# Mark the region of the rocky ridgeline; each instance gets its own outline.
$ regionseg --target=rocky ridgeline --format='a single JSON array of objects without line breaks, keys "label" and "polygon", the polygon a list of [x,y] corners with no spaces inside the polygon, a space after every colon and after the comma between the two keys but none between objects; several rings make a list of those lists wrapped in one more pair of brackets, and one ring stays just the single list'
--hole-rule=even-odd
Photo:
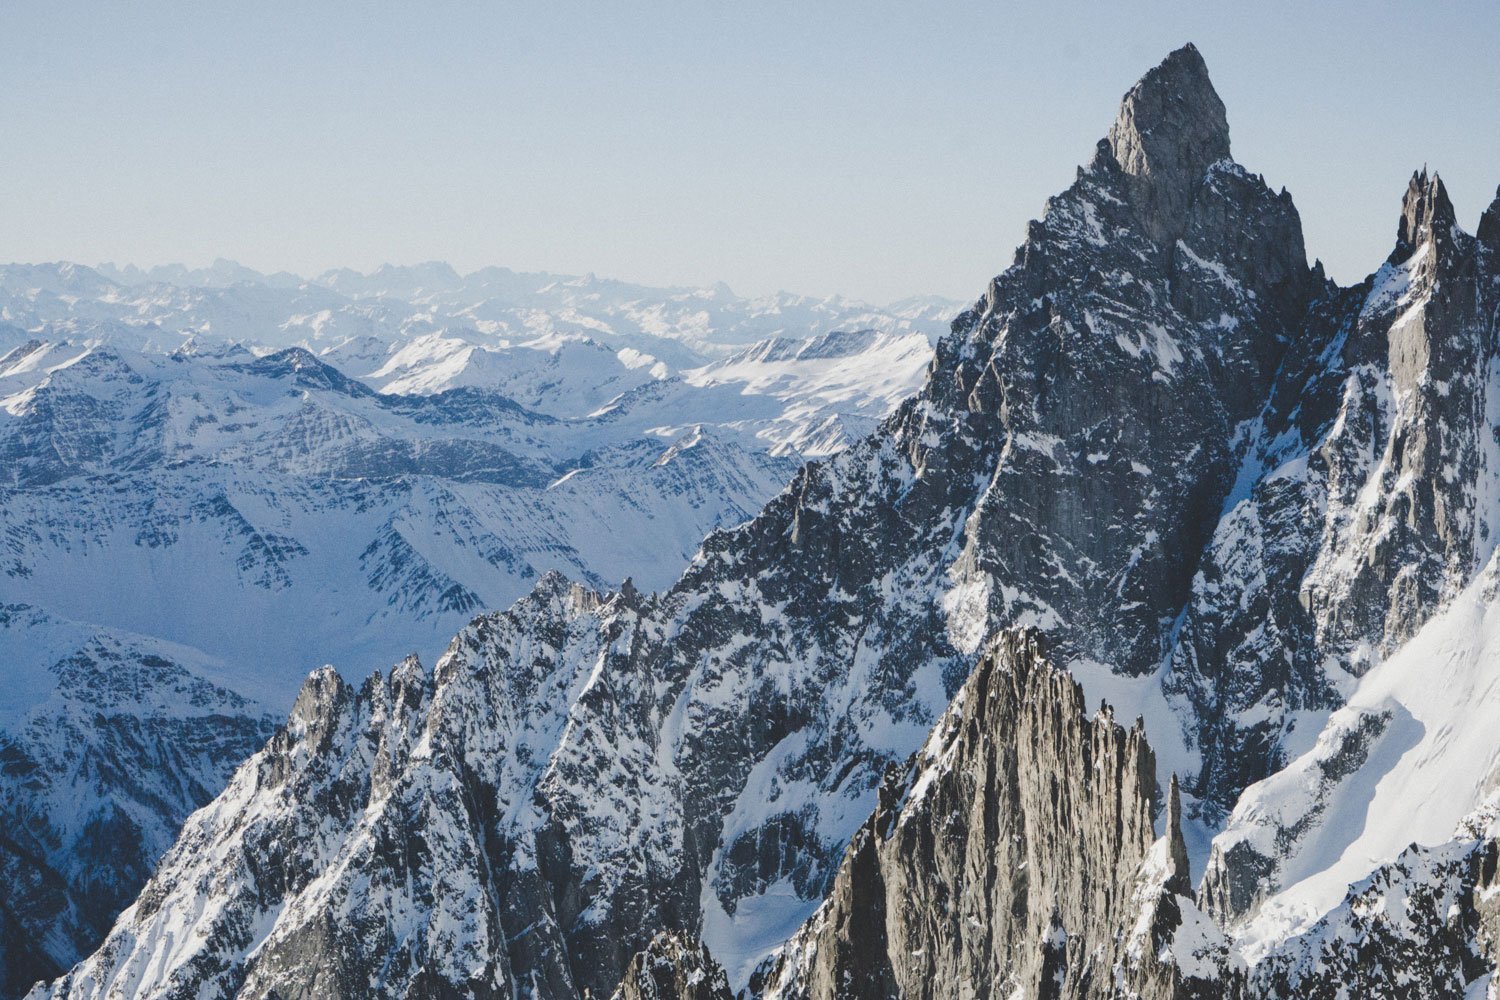
[{"label": "rocky ridgeline", "polygon": [[1078,683],[1046,661],[1036,633],[1007,633],[987,652],[924,748],[883,786],[880,805],[854,836],[827,900],[784,950],[759,991],[768,998],[933,998],[973,996],[1114,997],[1122,990],[1162,997],[1182,995],[1184,970],[1173,963],[1179,928],[1203,922],[1192,906],[1187,857],[1177,825],[1177,788],[1172,784],[1168,836],[1157,842],[1151,818],[1156,786],[1155,759],[1139,725],[1126,730],[1104,709],[1089,716]]},{"label": "rocky ridgeline", "polygon": [[654,939],[645,951],[638,953],[632,960],[612,1000],[729,1000],[733,996],[723,970],[701,944],[690,943],[679,934],[661,934]]},{"label": "rocky ridgeline", "polygon": [[[1413,847],[1352,888],[1345,902],[1249,970],[1222,929],[1199,909],[1191,888],[1175,775],[1169,787],[1163,837],[1153,834],[1154,762],[1139,721],[1128,730],[1116,724],[1107,706],[1088,716],[1078,684],[1046,660],[1039,634],[1013,631],[997,638],[922,749],[886,779],[878,806],[851,840],[834,884],[821,907],[751,982],[750,994],[769,1000],[869,1000],[1003,996],[1153,1000],[1319,1000],[1331,997],[1436,998],[1481,996],[1500,959],[1500,843],[1486,832],[1495,815],[1473,816],[1453,843],[1434,849]],[[667,950],[658,941],[633,961],[623,989],[649,969],[652,982],[717,984],[724,975],[705,948],[673,937]],[[630,996],[730,998],[726,986],[700,993],[625,993]]]},{"label": "rocky ridgeline", "polygon": [[[711,534],[678,584],[659,594],[591,592],[551,575],[508,611],[476,618],[429,673],[411,662],[355,691],[328,671],[309,680],[290,723],[189,826],[100,950],[36,997],[607,996],[629,969],[624,991],[720,990],[704,942],[734,990],[751,983],[789,995],[990,995],[1004,988],[1061,996],[1321,996],[1337,970],[1373,961],[1403,997],[1483,984],[1490,825],[1420,863],[1390,868],[1327,915],[1323,938],[1304,928],[1247,968],[1234,937],[1242,919],[1280,886],[1280,849],[1340,819],[1338,787],[1367,764],[1381,724],[1345,726],[1304,769],[1328,785],[1282,826],[1233,809],[1286,766],[1376,664],[1476,582],[1493,554],[1500,466],[1495,445],[1494,209],[1473,238],[1461,233],[1435,177],[1413,182],[1393,259],[1360,288],[1339,290],[1308,264],[1292,200],[1229,159],[1228,124],[1198,52],[1177,50],[1127,94],[1115,125],[1069,189],[1051,200],[1007,269],[938,346],[926,385],[866,439],[831,460],[809,464],[748,524]],[[1043,630],[1057,664],[1142,698],[1149,734],[1083,714],[1081,692],[1013,633],[995,658],[981,658],[992,635],[1015,626]],[[1216,852],[1199,901],[1191,899],[1183,825],[1236,831]],[[1439,970],[1418,984],[1402,970],[1411,961]],[[1152,832],[1153,803],[1165,808],[1164,836]]]}]

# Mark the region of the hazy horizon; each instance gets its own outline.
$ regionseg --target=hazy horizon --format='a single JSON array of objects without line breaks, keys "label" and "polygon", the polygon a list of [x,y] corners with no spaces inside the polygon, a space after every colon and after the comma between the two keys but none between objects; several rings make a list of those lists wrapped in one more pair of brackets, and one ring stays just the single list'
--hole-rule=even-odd
[{"label": "hazy horizon", "polygon": [[1195,41],[1228,108],[1235,158],[1296,198],[1309,249],[1341,283],[1357,282],[1389,253],[1406,178],[1423,164],[1443,175],[1464,226],[1471,230],[1500,183],[1500,133],[1491,117],[1500,71],[1492,58],[1497,14],[1479,2],[1428,11],[1387,4],[1229,6],[1154,3],[1129,11],[1004,11],[964,3],[931,7],[767,4],[735,10],[660,3],[626,11],[565,4],[375,10],[344,3],[216,11],[163,1],[104,8],[74,2],[0,12],[14,51],[0,69],[12,155],[1,165],[0,260],[206,265],[220,256],[270,274],[443,260],[465,273],[484,267],[604,276],[654,286],[728,285],[744,296],[783,291],[885,303],[920,294],[970,300],[1003,266],[1047,197],[1066,186],[1111,122],[1120,94],[1173,47]]},{"label": "hazy horizon", "polygon": [[822,294],[805,293],[795,288],[780,288],[765,292],[744,293],[723,279],[699,284],[655,284],[649,281],[633,281],[594,271],[568,273],[514,267],[504,264],[487,264],[472,268],[461,268],[439,259],[399,262],[385,261],[368,268],[356,269],[336,266],[315,272],[299,272],[288,269],[264,270],[231,258],[220,257],[206,262],[156,261],[146,264],[133,261],[91,261],[66,258],[0,261],[0,267],[28,267],[66,264],[91,268],[109,276],[111,271],[127,273],[133,269],[143,275],[179,269],[189,273],[211,272],[222,266],[247,269],[268,280],[285,277],[293,277],[304,283],[317,283],[321,278],[333,276],[338,272],[353,270],[365,277],[372,277],[386,268],[416,270],[434,266],[451,268],[462,280],[492,270],[564,280],[596,280],[633,285],[657,291],[700,291],[723,287],[742,299],[786,295],[817,299],[843,297],[867,305],[881,307],[900,303],[908,299],[929,300],[950,300],[960,305],[973,297],[953,297],[932,293],[915,293],[884,301],[865,300],[838,291]]}]

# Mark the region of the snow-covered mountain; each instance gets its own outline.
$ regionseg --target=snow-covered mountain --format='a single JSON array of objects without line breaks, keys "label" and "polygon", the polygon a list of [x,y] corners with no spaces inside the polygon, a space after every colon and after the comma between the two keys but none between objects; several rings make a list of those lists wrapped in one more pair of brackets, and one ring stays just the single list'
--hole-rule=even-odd
[{"label": "snow-covered mountain", "polygon": [[[940,341],[922,387],[860,441],[800,469],[751,521],[712,531],[670,588],[603,591],[550,574],[510,609],[474,618],[429,671],[415,658],[354,685],[329,668],[308,678],[285,726],[197,813],[98,951],[34,997],[587,996],[724,996],[732,989],[783,997],[1480,997],[1493,994],[1500,947],[1500,760],[1490,707],[1500,459],[1500,198],[1469,236],[1435,176],[1415,175],[1402,204],[1394,253],[1365,283],[1341,289],[1308,262],[1293,200],[1231,159],[1227,118],[1198,51],[1186,46],[1127,92],[1114,125],[1069,188],[1051,200],[1007,268]],[[682,391],[744,387],[737,399],[796,404],[783,372],[816,373],[818,349],[768,345],[684,375],[646,381],[586,419],[608,423]],[[734,432],[787,442],[776,422],[735,419]],[[521,434],[486,440],[525,460]]]},{"label": "snow-covered mountain", "polygon": [[931,347],[919,332],[887,333],[868,330],[831,332],[811,339],[776,338],[764,341],[724,359],[683,374],[688,383],[695,386],[739,386],[744,394],[771,396],[781,401],[785,409],[772,420],[746,422],[759,437],[775,443],[774,453],[821,457],[832,455],[875,429],[876,425],[920,384],[932,357]]},{"label": "snow-covered mountain", "polygon": [[[213,797],[287,709],[309,668],[333,662],[353,678],[414,651],[431,658],[476,611],[509,605],[550,570],[602,587],[633,577],[642,587],[665,587],[680,573],[705,533],[749,518],[797,469],[800,445],[827,454],[888,409],[919,385],[931,344],[904,319],[885,318],[894,333],[819,334],[810,344],[845,338],[842,378],[822,366],[761,377],[753,360],[725,379],[697,377],[707,357],[680,343],[675,351],[694,367],[682,373],[611,335],[527,305],[528,323],[558,328],[515,343],[473,329],[411,319],[437,307],[396,302],[386,291],[446,295],[450,314],[486,299],[442,267],[328,281],[383,297],[359,299],[286,276],[266,278],[222,262],[208,271],[98,272],[72,265],[0,267],[8,344],[0,353],[0,591],[10,695],[0,705],[0,812],[16,832],[0,840],[0,862],[27,891],[0,903],[0,995],[16,995],[92,950],[193,810]],[[355,341],[275,347],[307,331],[293,318],[313,300],[340,316],[378,319]],[[130,698],[118,698],[99,677],[130,672]],[[888,370],[890,337],[911,351],[904,370]],[[842,314],[816,303],[798,316]]]},{"label": "snow-covered mountain", "polygon": [[173,843],[185,818],[222,788],[227,775],[275,731],[273,717],[223,685],[213,664],[195,650],[154,638],[65,620],[33,606],[0,602],[0,661],[5,664],[6,695],[0,717],[0,875],[0,990],[15,996],[73,955],[92,949],[148,877],[157,858]]},{"label": "snow-covered mountain", "polygon": [[936,298],[911,298],[881,308],[836,296],[819,298],[782,293],[754,298],[739,297],[723,284],[708,288],[656,288],[595,277],[516,272],[492,267],[461,276],[445,263],[382,267],[369,274],[340,269],[308,280],[284,273],[264,275],[227,260],[199,270],[170,265],[149,270],[68,263],[0,266],[0,323],[43,339],[105,340],[119,347],[171,350],[193,337],[258,345],[268,350],[300,345],[318,355],[336,350],[374,362],[399,352],[410,339],[433,334],[456,336],[489,347],[587,337],[616,350],[628,349],[685,369],[773,337],[800,338],[838,331],[872,329],[887,333],[922,332],[935,340],[962,304]]}]

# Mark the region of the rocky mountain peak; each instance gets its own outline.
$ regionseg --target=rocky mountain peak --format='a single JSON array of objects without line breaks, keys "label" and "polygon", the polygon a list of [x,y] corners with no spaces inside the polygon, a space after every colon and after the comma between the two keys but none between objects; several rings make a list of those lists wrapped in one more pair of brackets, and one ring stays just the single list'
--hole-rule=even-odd
[{"label": "rocky mountain peak", "polygon": [[1500,188],[1497,188],[1496,197],[1482,215],[1476,231],[1476,235],[1480,242],[1492,250],[1500,252]]},{"label": "rocky mountain peak", "polygon": [[1209,166],[1230,156],[1229,130],[1224,105],[1211,83],[1203,57],[1191,43],[1171,53],[1125,94],[1116,120],[1110,130],[1108,140],[1112,154],[1128,178],[1138,213],[1149,234],[1159,243],[1170,243],[1185,232],[1189,205]]},{"label": "rocky mountain peak", "polygon": [[[1095,1000],[1122,995],[1167,996],[1141,987],[1123,928],[1142,922],[1143,909],[1155,910],[1156,881],[1142,898],[1111,889],[1157,870],[1151,820],[1155,757],[1140,727],[1125,729],[1108,712],[1086,713],[1082,690],[1066,672],[1053,664],[1041,633],[1015,629],[996,636],[926,746],[911,760],[851,842],[824,905],[778,955],[760,984],[762,1000],[851,1000],[999,995]],[[1150,913],[1143,919],[1167,942],[1179,918],[1157,920]],[[959,933],[926,916],[940,911],[955,914]],[[1173,886],[1177,871],[1162,871]]]},{"label": "rocky mountain peak", "polygon": [[1420,171],[1414,172],[1404,197],[1396,247],[1390,258],[1391,263],[1398,264],[1410,258],[1417,248],[1431,240],[1448,239],[1456,222],[1455,211],[1441,179],[1435,172],[1429,175],[1425,167]]},{"label": "rocky mountain peak", "polygon": [[309,746],[324,747],[331,738],[339,714],[355,693],[332,666],[324,666],[309,674],[295,701],[290,716],[290,726],[305,733]]},{"label": "rocky mountain peak", "polygon": [[1168,842],[1171,873],[1166,882],[1166,890],[1181,895],[1191,895],[1192,889],[1189,859],[1182,829],[1182,808],[1178,776],[1174,772],[1170,779],[1167,801],[1167,813],[1165,825]]},{"label": "rocky mountain peak", "polygon": [[725,974],[703,945],[677,933],[663,933],[654,938],[648,947],[634,956],[612,1000],[730,1000],[732,994]]}]

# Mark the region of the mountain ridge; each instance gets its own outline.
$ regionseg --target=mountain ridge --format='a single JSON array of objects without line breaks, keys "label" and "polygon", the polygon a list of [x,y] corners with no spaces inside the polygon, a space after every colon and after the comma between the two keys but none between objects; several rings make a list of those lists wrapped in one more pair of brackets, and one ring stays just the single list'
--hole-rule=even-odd
[{"label": "mountain ridge", "polygon": [[[0,605],[30,625],[1,629],[11,690],[0,719],[0,815],[19,832],[0,843],[0,865],[28,892],[7,910],[0,945],[0,995],[14,996],[92,951],[174,840],[188,814],[216,796],[289,706],[309,666],[333,661],[358,681],[369,666],[414,650],[431,659],[474,612],[520,598],[544,570],[560,567],[598,587],[630,576],[659,587],[679,572],[706,531],[750,516],[795,468],[799,446],[831,454],[893,401],[926,364],[927,336],[913,330],[896,338],[909,349],[877,375],[869,364],[839,382],[793,363],[768,380],[753,359],[699,387],[652,359],[572,336],[511,347],[470,330],[411,337],[405,364],[426,391],[406,396],[359,374],[348,355],[323,345],[227,342],[212,331],[154,332],[165,344],[104,331],[96,339],[61,339],[45,322],[0,356]],[[181,670],[219,693],[221,746],[187,703],[118,702],[110,689],[65,664],[121,665],[144,684],[170,685],[164,671]],[[423,339],[472,339],[504,369],[455,380]],[[115,305],[82,298],[65,305],[72,314]],[[0,280],[36,287],[22,269],[0,269]],[[92,280],[83,269],[63,269],[82,292]],[[158,772],[145,782],[134,771],[145,762]],[[87,829],[109,830],[108,850]],[[873,350],[879,334],[849,341]],[[547,413],[523,405],[545,395]]]}]

